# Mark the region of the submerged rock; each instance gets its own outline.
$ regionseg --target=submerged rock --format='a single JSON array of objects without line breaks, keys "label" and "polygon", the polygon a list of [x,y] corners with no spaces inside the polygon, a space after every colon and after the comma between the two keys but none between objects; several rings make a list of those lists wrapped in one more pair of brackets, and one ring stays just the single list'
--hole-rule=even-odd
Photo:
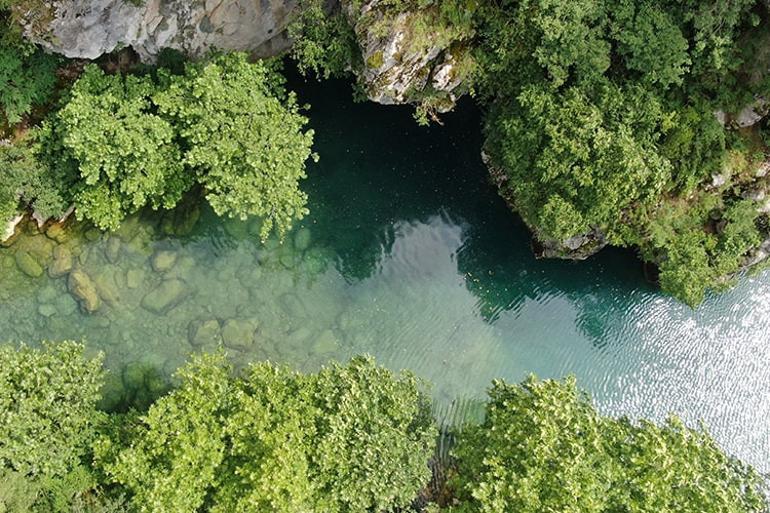
[{"label": "submerged rock", "polygon": [[141,306],[145,309],[153,313],[160,315],[164,314],[175,307],[187,298],[191,293],[190,289],[184,281],[180,279],[170,279],[164,281],[157,287],[144,296],[141,302]]},{"label": "submerged rock", "polygon": [[53,223],[46,229],[45,234],[48,238],[57,242],[62,243],[66,241],[69,237],[69,231],[65,229],[62,223]]},{"label": "submerged rock", "polygon": [[53,260],[48,268],[48,275],[52,278],[58,278],[64,276],[72,270],[73,264],[73,256],[68,247],[61,245],[54,247],[53,254]]},{"label": "submerged rock", "polygon": [[55,306],[50,304],[42,304],[38,306],[38,313],[42,316],[46,317],[50,317],[56,314],[57,310]]},{"label": "submerged rock", "polygon": [[199,320],[191,322],[188,329],[188,339],[191,345],[210,350],[219,346],[223,341],[222,336],[222,332],[219,321],[215,319]]},{"label": "submerged rock", "polygon": [[120,257],[121,246],[121,242],[119,238],[112,235],[107,241],[105,245],[104,251],[107,261],[113,264],[117,263]]},{"label": "submerged rock", "polygon": [[131,289],[135,289],[140,287],[145,277],[145,271],[142,269],[129,269],[126,273],[126,286]]},{"label": "submerged rock", "polygon": [[314,354],[326,354],[334,352],[339,349],[339,342],[335,334],[331,329],[327,329],[317,338],[313,345],[312,350]]},{"label": "submerged rock", "polygon": [[119,294],[113,273],[108,267],[94,277],[94,283],[97,291],[102,300],[108,304],[113,305],[119,302]]},{"label": "submerged rock", "polygon": [[71,272],[68,279],[68,289],[74,298],[79,302],[81,309],[88,313],[96,312],[101,306],[101,301],[93,281],[84,271],[77,269]]},{"label": "submerged rock", "polygon": [[222,331],[222,338],[226,346],[235,349],[246,351],[253,347],[256,340],[256,331],[258,327],[258,322],[254,320],[230,319],[225,322]]},{"label": "submerged rock", "polygon": [[28,251],[18,251],[15,256],[16,264],[19,270],[28,276],[36,278],[42,276],[43,272],[43,268],[33,256]]},{"label": "submerged rock", "polygon": [[162,273],[168,271],[174,267],[177,259],[177,253],[169,250],[158,250],[153,256],[151,260],[151,267],[157,272]]},{"label": "submerged rock", "polygon": [[302,252],[308,249],[310,246],[312,238],[310,229],[306,227],[301,227],[297,232],[294,237],[294,246],[296,250]]}]

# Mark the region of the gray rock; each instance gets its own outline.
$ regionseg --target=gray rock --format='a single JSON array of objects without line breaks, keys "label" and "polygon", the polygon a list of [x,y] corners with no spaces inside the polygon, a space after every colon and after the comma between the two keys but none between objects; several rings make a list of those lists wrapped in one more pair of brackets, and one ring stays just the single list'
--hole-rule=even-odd
[{"label": "gray rock", "polygon": [[222,329],[222,337],[225,345],[231,348],[246,351],[253,347],[256,340],[256,331],[258,327],[258,322],[253,320],[233,319],[228,319],[225,323]]},{"label": "gray rock", "polygon": [[158,315],[164,314],[178,305],[188,297],[192,293],[185,282],[179,279],[171,279],[164,281],[154,289],[145,295],[141,302],[141,306],[145,309]]},{"label": "gray rock", "polygon": [[141,2],[122,0],[42,0],[35,9],[35,20],[51,20],[37,23],[30,17],[25,24],[27,36],[47,49],[74,58],[93,59],[122,47],[131,46],[145,62],[154,61],[162,48],[173,48],[191,56],[202,56],[214,49],[241,50],[253,50],[262,55],[275,55],[288,47],[288,40],[284,33],[296,0],[210,0],[191,2],[187,0],[145,0]]}]

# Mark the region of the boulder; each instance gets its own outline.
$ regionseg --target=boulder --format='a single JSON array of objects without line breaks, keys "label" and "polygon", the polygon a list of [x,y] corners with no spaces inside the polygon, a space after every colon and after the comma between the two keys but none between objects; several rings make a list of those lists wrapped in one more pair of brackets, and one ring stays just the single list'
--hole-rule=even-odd
[{"label": "boulder", "polygon": [[145,309],[158,315],[164,314],[178,305],[188,297],[191,293],[190,289],[184,281],[180,279],[170,279],[164,281],[154,289],[145,295],[141,302],[141,306]]},{"label": "boulder", "polygon": [[177,259],[177,253],[169,250],[158,250],[151,259],[151,265],[154,271],[161,273],[167,272],[174,267]]},{"label": "boulder", "polygon": [[73,257],[71,251],[66,246],[60,245],[54,248],[53,253],[53,260],[48,268],[48,275],[52,278],[58,278],[64,276],[72,270],[73,264]]},{"label": "boulder", "polygon": [[119,294],[111,268],[106,268],[94,276],[93,280],[99,295],[104,302],[110,305],[116,305],[119,301]]},{"label": "boulder", "polygon": [[93,313],[100,309],[101,305],[101,301],[93,281],[84,271],[77,269],[69,273],[68,284],[68,289],[70,293],[79,303],[82,310],[88,313]]},{"label": "boulder", "polygon": [[38,262],[28,251],[18,251],[15,256],[16,264],[19,270],[28,276],[36,278],[42,276],[44,271],[42,266]]},{"label": "boulder", "polygon": [[245,351],[252,348],[256,340],[256,331],[258,327],[258,322],[253,320],[233,319],[228,319],[225,323],[222,329],[222,338],[226,346],[231,348]]},{"label": "boulder", "polygon": [[215,319],[199,320],[191,322],[188,329],[188,340],[192,346],[208,349],[213,349],[222,344],[222,332],[219,321]]}]

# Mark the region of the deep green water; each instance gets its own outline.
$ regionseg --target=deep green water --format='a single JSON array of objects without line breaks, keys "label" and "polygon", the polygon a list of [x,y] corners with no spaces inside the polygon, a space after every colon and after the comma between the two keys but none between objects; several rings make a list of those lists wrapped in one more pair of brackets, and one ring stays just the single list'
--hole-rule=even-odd
[{"label": "deep green water", "polygon": [[[307,370],[366,351],[393,369],[408,368],[434,383],[433,394],[446,405],[457,399],[479,398],[495,376],[518,381],[531,371],[545,378],[574,373],[604,412],[661,419],[676,411],[691,425],[702,419],[725,449],[768,472],[770,465],[770,275],[743,279],[733,291],[710,298],[695,312],[647,286],[633,253],[610,249],[584,263],[534,260],[526,231],[489,186],[479,156],[480,140],[478,115],[469,104],[445,118],[445,127],[416,127],[408,109],[351,103],[348,85],[332,82],[299,87],[303,100],[309,101],[321,163],[311,166],[306,184],[312,213],[282,246],[273,240],[262,246],[254,235],[259,223],[221,222],[203,205],[191,234],[171,237],[197,208],[195,203],[170,216],[149,212],[127,222],[118,234],[106,235],[78,226],[62,244],[75,254],[75,265],[96,281],[105,300],[96,314],[83,314],[67,289],[67,278],[31,278],[17,270],[16,253],[26,250],[46,265],[57,243],[44,235],[26,235],[0,254],[0,339],[13,342],[46,339],[86,339],[90,348],[104,350],[111,375],[111,397],[122,394],[140,402],[194,350],[214,347],[218,328],[225,325],[229,354],[237,364],[267,358]],[[146,309],[157,287],[165,287],[176,296],[164,314]],[[159,273],[150,264],[160,251],[163,263],[171,268]],[[248,333],[233,343],[236,332]]]}]

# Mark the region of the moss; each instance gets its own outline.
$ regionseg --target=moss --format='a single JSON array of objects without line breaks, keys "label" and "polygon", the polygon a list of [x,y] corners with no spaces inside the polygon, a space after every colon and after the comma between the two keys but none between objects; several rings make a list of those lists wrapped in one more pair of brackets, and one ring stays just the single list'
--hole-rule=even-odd
[{"label": "moss", "polygon": [[378,51],[373,54],[367,58],[366,63],[368,68],[377,69],[381,67],[384,63],[383,51]]}]

